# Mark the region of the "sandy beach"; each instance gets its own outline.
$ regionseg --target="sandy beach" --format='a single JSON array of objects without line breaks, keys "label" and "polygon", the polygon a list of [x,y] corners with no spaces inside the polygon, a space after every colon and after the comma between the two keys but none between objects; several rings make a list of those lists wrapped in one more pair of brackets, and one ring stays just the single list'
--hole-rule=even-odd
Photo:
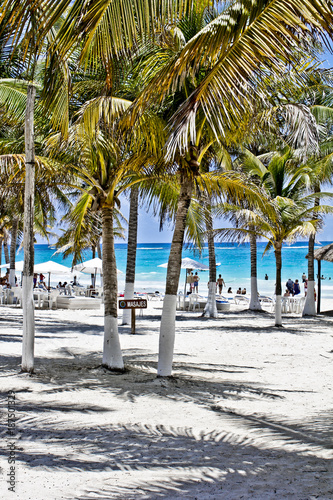
[{"label": "sandy beach", "polygon": [[[103,332],[103,311],[36,310],[36,372],[32,375],[20,373],[21,349],[21,309],[1,306],[0,313],[2,419],[1,476],[2,498],[26,500],[65,499],[89,500],[180,499],[198,500],[283,499],[310,500],[315,499],[333,499],[332,365],[333,353],[333,317],[326,316],[304,319],[294,314],[284,315],[284,328],[275,328],[272,312],[254,313],[244,310],[244,305],[233,305],[230,312],[220,314],[217,320],[202,318],[198,312],[177,312],[174,376],[168,379],[156,379],[159,321],[162,309],[162,301],[151,301],[143,316],[137,316],[137,333],[132,336],[127,325],[119,328],[126,369],[125,374],[113,374],[101,367]],[[7,476],[14,473],[15,492],[8,490]],[[15,414],[15,433],[9,434],[8,421]],[[14,469],[10,470],[9,456],[15,456]],[[15,409],[10,403],[15,396]]]}]

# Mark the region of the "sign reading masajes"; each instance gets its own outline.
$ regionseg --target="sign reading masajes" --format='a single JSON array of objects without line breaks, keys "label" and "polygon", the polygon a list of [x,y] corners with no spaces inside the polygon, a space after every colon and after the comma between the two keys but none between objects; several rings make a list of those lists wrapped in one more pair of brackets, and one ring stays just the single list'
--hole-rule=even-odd
[{"label": "sign reading masajes", "polygon": [[124,309],[134,309],[147,308],[147,300],[145,299],[133,299],[129,300],[119,300],[119,308]]}]

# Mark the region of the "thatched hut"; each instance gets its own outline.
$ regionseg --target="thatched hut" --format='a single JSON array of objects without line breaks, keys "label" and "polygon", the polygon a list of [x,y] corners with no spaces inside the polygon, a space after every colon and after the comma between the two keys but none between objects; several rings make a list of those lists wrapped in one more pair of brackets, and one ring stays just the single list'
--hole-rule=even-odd
[{"label": "thatched hut", "polygon": [[[314,259],[316,259],[318,263],[318,291],[317,310],[317,314],[321,313],[320,312],[321,290],[321,261],[323,260],[331,262],[333,262],[333,243],[326,245],[315,250],[314,253]],[[308,258],[308,255],[305,257]]]}]

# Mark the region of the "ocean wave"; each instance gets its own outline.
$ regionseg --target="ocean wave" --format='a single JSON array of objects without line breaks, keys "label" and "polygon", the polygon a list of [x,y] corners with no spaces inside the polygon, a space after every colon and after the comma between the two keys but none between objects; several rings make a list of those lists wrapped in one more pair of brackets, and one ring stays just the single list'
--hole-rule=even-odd
[{"label": "ocean wave", "polygon": [[[306,246],[289,246],[283,247],[283,250],[290,249],[288,250],[303,249],[308,249],[308,245],[304,245]],[[321,248],[321,246],[315,245],[314,249],[315,248]]]},{"label": "ocean wave", "polygon": [[162,250],[165,248],[163,247],[137,247],[137,250]]}]

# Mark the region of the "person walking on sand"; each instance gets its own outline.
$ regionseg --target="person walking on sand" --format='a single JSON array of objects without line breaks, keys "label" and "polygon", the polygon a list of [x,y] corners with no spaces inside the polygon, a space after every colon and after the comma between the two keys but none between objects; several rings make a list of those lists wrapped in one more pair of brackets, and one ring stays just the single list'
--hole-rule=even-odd
[{"label": "person walking on sand", "polygon": [[223,294],[222,293],[223,287],[223,284],[225,287],[225,283],[222,277],[221,278],[221,274],[219,274],[219,276],[217,280],[216,285],[218,286],[219,290],[219,295]]},{"label": "person walking on sand", "polygon": [[194,293],[198,293],[198,285],[200,278],[197,273],[196,271],[195,274],[193,278],[194,292]]}]

